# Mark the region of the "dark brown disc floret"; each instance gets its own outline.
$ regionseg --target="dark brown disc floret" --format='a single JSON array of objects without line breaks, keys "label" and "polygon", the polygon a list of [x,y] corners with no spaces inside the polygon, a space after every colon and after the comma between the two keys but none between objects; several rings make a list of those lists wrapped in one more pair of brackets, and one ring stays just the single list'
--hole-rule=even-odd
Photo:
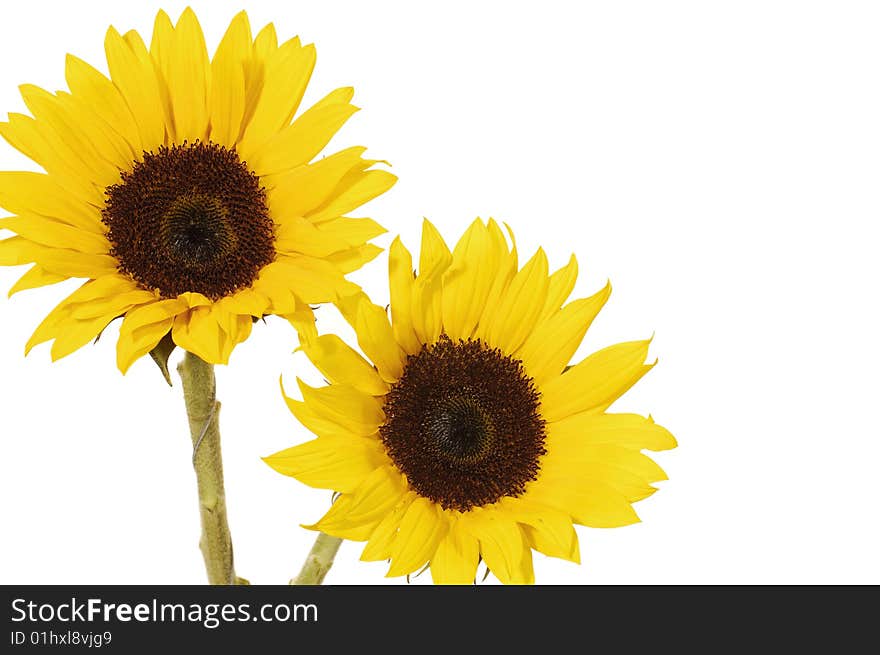
[{"label": "dark brown disc floret", "polygon": [[163,297],[174,297],[185,292],[197,292],[215,300],[251,285],[262,268],[274,260],[274,225],[269,215],[265,191],[258,178],[239,158],[236,152],[215,143],[197,143],[159,147],[156,152],[147,153],[128,171],[122,173],[122,181],[106,189],[107,200],[102,214],[119,270],[129,275],[144,288],[158,291]]},{"label": "dark brown disc floret", "polygon": [[416,492],[448,509],[463,511],[495,502],[506,496],[521,496],[527,483],[537,478],[540,457],[545,453],[545,423],[539,413],[540,397],[533,380],[524,371],[522,362],[488,346],[479,339],[454,342],[444,335],[436,343],[424,346],[420,352],[408,357],[402,376],[391,388],[385,399],[386,421],[380,429],[380,436],[392,461],[407,477],[409,484]]}]

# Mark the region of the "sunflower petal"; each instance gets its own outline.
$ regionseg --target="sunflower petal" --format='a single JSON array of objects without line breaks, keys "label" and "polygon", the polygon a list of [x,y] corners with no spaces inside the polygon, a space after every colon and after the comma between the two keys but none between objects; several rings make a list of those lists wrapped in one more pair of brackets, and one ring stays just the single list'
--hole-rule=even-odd
[{"label": "sunflower petal", "polygon": [[641,378],[653,365],[645,365],[650,340],[623,343],[608,347],[589,356],[560,376],[550,380],[543,386],[542,409],[544,418],[549,421],[555,421],[580,412],[593,411],[599,412],[606,409]]},{"label": "sunflower petal", "polygon": [[241,147],[246,159],[251,157],[250,153],[261,147],[290,122],[300,103],[315,65],[316,53],[313,45],[302,46],[298,38],[294,38],[266,55],[263,87],[251,118],[242,138]]},{"label": "sunflower petal", "polygon": [[411,316],[415,333],[421,343],[430,344],[437,340],[442,330],[442,275],[452,262],[452,255],[438,230],[425,218],[423,225],[419,269],[419,273],[413,285],[412,307]]},{"label": "sunflower petal", "polygon": [[358,109],[348,102],[352,94],[351,88],[336,90],[305,112],[290,125],[284,128],[263,145],[250,152],[241,144],[243,158],[247,161],[254,172],[261,176],[284,172],[309,162],[322,150],[341,127]]},{"label": "sunflower petal", "polygon": [[0,219],[0,229],[8,229],[31,241],[53,248],[67,248],[81,253],[92,254],[108,254],[111,248],[110,244],[103,235],[80,229],[76,227],[47,218],[35,215],[25,215]]},{"label": "sunflower petal", "polygon": [[412,257],[401,241],[400,237],[396,237],[391,245],[389,253],[389,271],[390,303],[393,330],[396,342],[409,354],[416,354],[422,347],[413,328],[412,305],[415,277],[413,272]]},{"label": "sunflower petal", "polygon": [[563,451],[589,446],[607,444],[637,450],[646,449],[656,451],[675,448],[677,444],[675,438],[664,428],[654,422],[652,418],[633,414],[608,414],[580,413],[548,424],[548,435],[553,448],[558,448]]},{"label": "sunflower petal", "polygon": [[620,527],[641,521],[631,505],[621,493],[609,485],[598,481],[574,479],[569,478],[556,481],[541,478],[527,489],[526,498],[530,500],[556,508],[569,514],[575,522],[588,527],[603,528]]},{"label": "sunflower petal", "polygon": [[410,574],[423,566],[434,554],[438,544],[444,537],[448,529],[448,522],[433,502],[420,496],[408,508],[401,521],[397,536],[392,545],[391,565],[385,577],[393,577]]},{"label": "sunflower petal", "polygon": [[247,12],[241,11],[233,18],[215,53],[211,66],[211,81],[208,99],[212,141],[228,147],[235,146],[241,131],[246,105],[246,93],[245,68],[252,52],[252,37]]},{"label": "sunflower petal", "polygon": [[335,490],[344,493],[351,493],[375,469],[384,463],[385,459],[381,444],[376,440],[364,438],[345,438],[322,437],[281,451],[262,459],[272,468],[281,474],[297,478],[301,482],[312,487]]},{"label": "sunflower petal", "polygon": [[416,493],[408,492],[403,496],[395,507],[385,515],[373,531],[360,557],[361,561],[378,561],[392,559],[392,546],[397,536],[401,521],[407,509],[417,497]]},{"label": "sunflower petal", "polygon": [[105,48],[111,79],[121,93],[134,117],[139,129],[140,140],[144,148],[150,148],[164,143],[165,133],[165,122],[159,84],[151,61],[145,47],[136,40],[126,41],[115,28],[110,27],[105,38]]},{"label": "sunflower petal", "polygon": [[544,250],[539,248],[531,260],[513,277],[503,299],[499,304],[487,335],[488,342],[491,346],[499,348],[506,353],[515,353],[532,331],[546,299],[548,280],[547,270],[548,264]]},{"label": "sunflower petal", "polygon": [[66,60],[65,75],[68,86],[74,96],[80,99],[88,106],[128,143],[134,157],[144,150],[136,121],[118,88],[108,79],[93,67],[75,56],[68,54]]},{"label": "sunflower petal", "polygon": [[439,542],[430,564],[432,578],[435,584],[470,584],[474,582],[479,561],[479,555],[480,549],[478,540],[462,528],[461,522],[453,519],[449,530],[444,538]]},{"label": "sunflower petal", "polygon": [[520,524],[529,542],[533,547],[546,555],[580,563],[578,539],[570,518],[565,512],[547,506],[521,498],[509,498],[502,501],[507,512]]},{"label": "sunflower petal", "polygon": [[61,188],[51,176],[39,173],[1,171],[0,176],[0,205],[13,214],[28,212],[52,218],[95,234],[103,234],[104,228],[101,222],[100,211],[93,206],[72,197]]},{"label": "sunflower petal", "polygon": [[36,288],[57,283],[68,279],[67,276],[51,273],[45,270],[41,266],[35,264],[23,275],[19,279],[10,289],[8,293],[9,297],[18,292],[24,290]]},{"label": "sunflower petal", "polygon": [[453,341],[470,338],[484,309],[486,299],[493,284],[498,265],[497,253],[490,246],[489,231],[479,218],[471,224],[454,249],[452,263],[443,276],[442,318],[444,330]]},{"label": "sunflower petal", "polygon": [[360,173],[357,181],[338,195],[332,198],[328,204],[317,211],[309,214],[307,218],[314,223],[320,223],[335,218],[355,209],[389,190],[396,182],[398,178],[389,172],[381,170],[373,170]]},{"label": "sunflower petal", "polygon": [[492,573],[504,584],[534,584],[531,551],[526,542],[522,530],[517,523],[506,516],[500,516],[498,511],[490,510],[468,514],[467,529],[479,539],[481,556]]},{"label": "sunflower petal", "polygon": [[540,385],[545,381],[561,374],[580,344],[586,332],[610,295],[611,287],[609,283],[602,290],[590,297],[573,301],[538,325],[515,356],[523,361],[527,373]]},{"label": "sunflower petal", "polygon": [[382,379],[389,383],[393,383],[399,379],[403,371],[405,355],[395,340],[392,329],[385,309],[366,300],[361,301],[358,305],[354,327],[356,331],[359,345],[367,357],[375,364]]},{"label": "sunflower petal", "polygon": [[207,133],[209,116],[208,109],[208,55],[201,27],[193,10],[188,7],[181,14],[173,34],[173,46],[167,60],[163,65],[174,117],[175,139],[180,142],[204,139]]},{"label": "sunflower petal", "polygon": [[301,340],[301,347],[312,362],[330,382],[336,383],[349,384],[358,390],[373,396],[382,396],[388,391],[388,384],[382,380],[374,367],[338,337],[332,334],[326,334],[311,340]]},{"label": "sunflower petal", "polygon": [[335,384],[319,388],[314,388],[297,379],[298,384],[306,405],[318,415],[341,426],[354,434],[366,436],[374,434],[385,418],[379,401],[347,384]]}]

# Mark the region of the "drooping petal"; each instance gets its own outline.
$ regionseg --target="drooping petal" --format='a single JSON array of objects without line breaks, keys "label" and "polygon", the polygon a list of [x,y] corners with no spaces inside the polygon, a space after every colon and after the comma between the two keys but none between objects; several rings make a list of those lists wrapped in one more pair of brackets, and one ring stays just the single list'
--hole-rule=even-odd
[{"label": "drooping petal", "polygon": [[420,496],[414,500],[407,509],[400,524],[398,534],[391,547],[391,565],[386,577],[406,575],[416,571],[431,559],[449,527],[449,523],[433,502]]},{"label": "drooping petal", "polygon": [[394,508],[385,515],[372,532],[367,543],[360,557],[361,561],[378,561],[392,559],[392,546],[397,536],[401,521],[408,508],[418,496],[413,492],[406,492]]},{"label": "drooping petal", "polygon": [[492,573],[504,584],[534,584],[534,578],[531,551],[520,526],[501,512],[490,509],[477,512],[473,511],[467,515],[467,529],[479,539],[481,556]]},{"label": "drooping petal", "polygon": [[470,584],[474,582],[479,561],[480,549],[478,540],[462,527],[462,523],[456,519],[452,519],[449,530],[444,538],[439,542],[430,564],[432,578],[435,584]]}]

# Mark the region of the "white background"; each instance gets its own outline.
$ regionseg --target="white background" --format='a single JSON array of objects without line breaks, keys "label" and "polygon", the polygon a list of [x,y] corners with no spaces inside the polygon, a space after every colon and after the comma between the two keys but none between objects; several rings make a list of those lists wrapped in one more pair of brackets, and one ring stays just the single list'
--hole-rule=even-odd
[{"label": "white background", "polygon": [[[353,83],[360,111],[332,144],[336,149],[361,143],[392,163],[400,183],[364,210],[390,229],[378,242],[386,247],[396,232],[415,250],[422,216],[431,217],[452,243],[476,215],[510,222],[526,255],[542,244],[557,267],[574,251],[581,261],[580,296],[612,279],[613,296],[589,334],[579,356],[610,343],[656,335],[651,350],[661,361],[615,408],[652,414],[678,436],[680,448],[657,456],[671,477],[654,496],[636,505],[644,523],[616,530],[580,529],[583,566],[535,556],[539,583],[879,583],[878,465],[880,461],[877,224],[880,213],[880,11],[869,2],[443,2],[236,2],[194,2],[212,49],[234,13],[245,5],[256,29],[273,20],[281,37],[297,35],[318,46],[318,62],[308,99],[315,100],[334,87]],[[23,359],[23,344],[44,315],[72,288],[68,283],[0,300],[2,415],[0,438],[0,583],[201,583],[204,579],[198,546],[198,517],[187,429],[179,386],[169,390],[146,358],[123,377],[114,366],[115,326],[97,343],[52,366],[45,345]],[[330,496],[272,472],[259,458],[309,437],[283,407],[277,376],[312,375],[288,325],[270,318],[218,373],[229,509],[238,573],[257,583],[284,583],[296,572],[313,538],[297,524],[315,521],[328,506]],[[60,90],[68,50],[103,69],[102,42],[107,24],[149,35],[157,6],[151,2],[26,2],[7,8],[0,26],[0,111],[23,111],[16,85],[27,82]],[[385,564],[359,564],[360,545],[346,543],[327,583],[384,583]],[[353,277],[381,303],[388,301],[385,255]],[[33,167],[4,143],[0,148],[0,169]],[[339,329],[333,309],[321,309],[321,330]],[[0,288],[7,290],[23,270],[0,269]],[[184,3],[165,3],[175,20]]]}]

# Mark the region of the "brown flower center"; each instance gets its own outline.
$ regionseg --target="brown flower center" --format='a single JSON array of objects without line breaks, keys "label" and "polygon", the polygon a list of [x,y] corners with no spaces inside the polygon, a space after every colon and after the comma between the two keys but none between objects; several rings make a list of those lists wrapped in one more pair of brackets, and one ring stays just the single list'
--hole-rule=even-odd
[{"label": "brown flower center", "polygon": [[185,292],[197,292],[215,300],[251,285],[262,268],[274,260],[274,224],[269,215],[265,191],[258,178],[239,158],[236,152],[214,143],[197,143],[159,147],[156,152],[145,153],[143,159],[122,175],[122,182],[106,189],[107,200],[102,215],[119,269],[145,288],[158,291],[163,297],[174,297]]},{"label": "brown flower center", "polygon": [[435,344],[424,346],[418,354],[409,356],[401,378],[392,386],[385,400],[386,423],[380,428],[380,436],[391,458],[416,492],[448,509],[463,511],[495,502],[506,496],[518,496],[524,492],[526,484],[537,477],[540,457],[544,454],[545,424],[539,413],[540,397],[532,379],[526,375],[521,362],[477,340],[453,342],[444,335]]}]

